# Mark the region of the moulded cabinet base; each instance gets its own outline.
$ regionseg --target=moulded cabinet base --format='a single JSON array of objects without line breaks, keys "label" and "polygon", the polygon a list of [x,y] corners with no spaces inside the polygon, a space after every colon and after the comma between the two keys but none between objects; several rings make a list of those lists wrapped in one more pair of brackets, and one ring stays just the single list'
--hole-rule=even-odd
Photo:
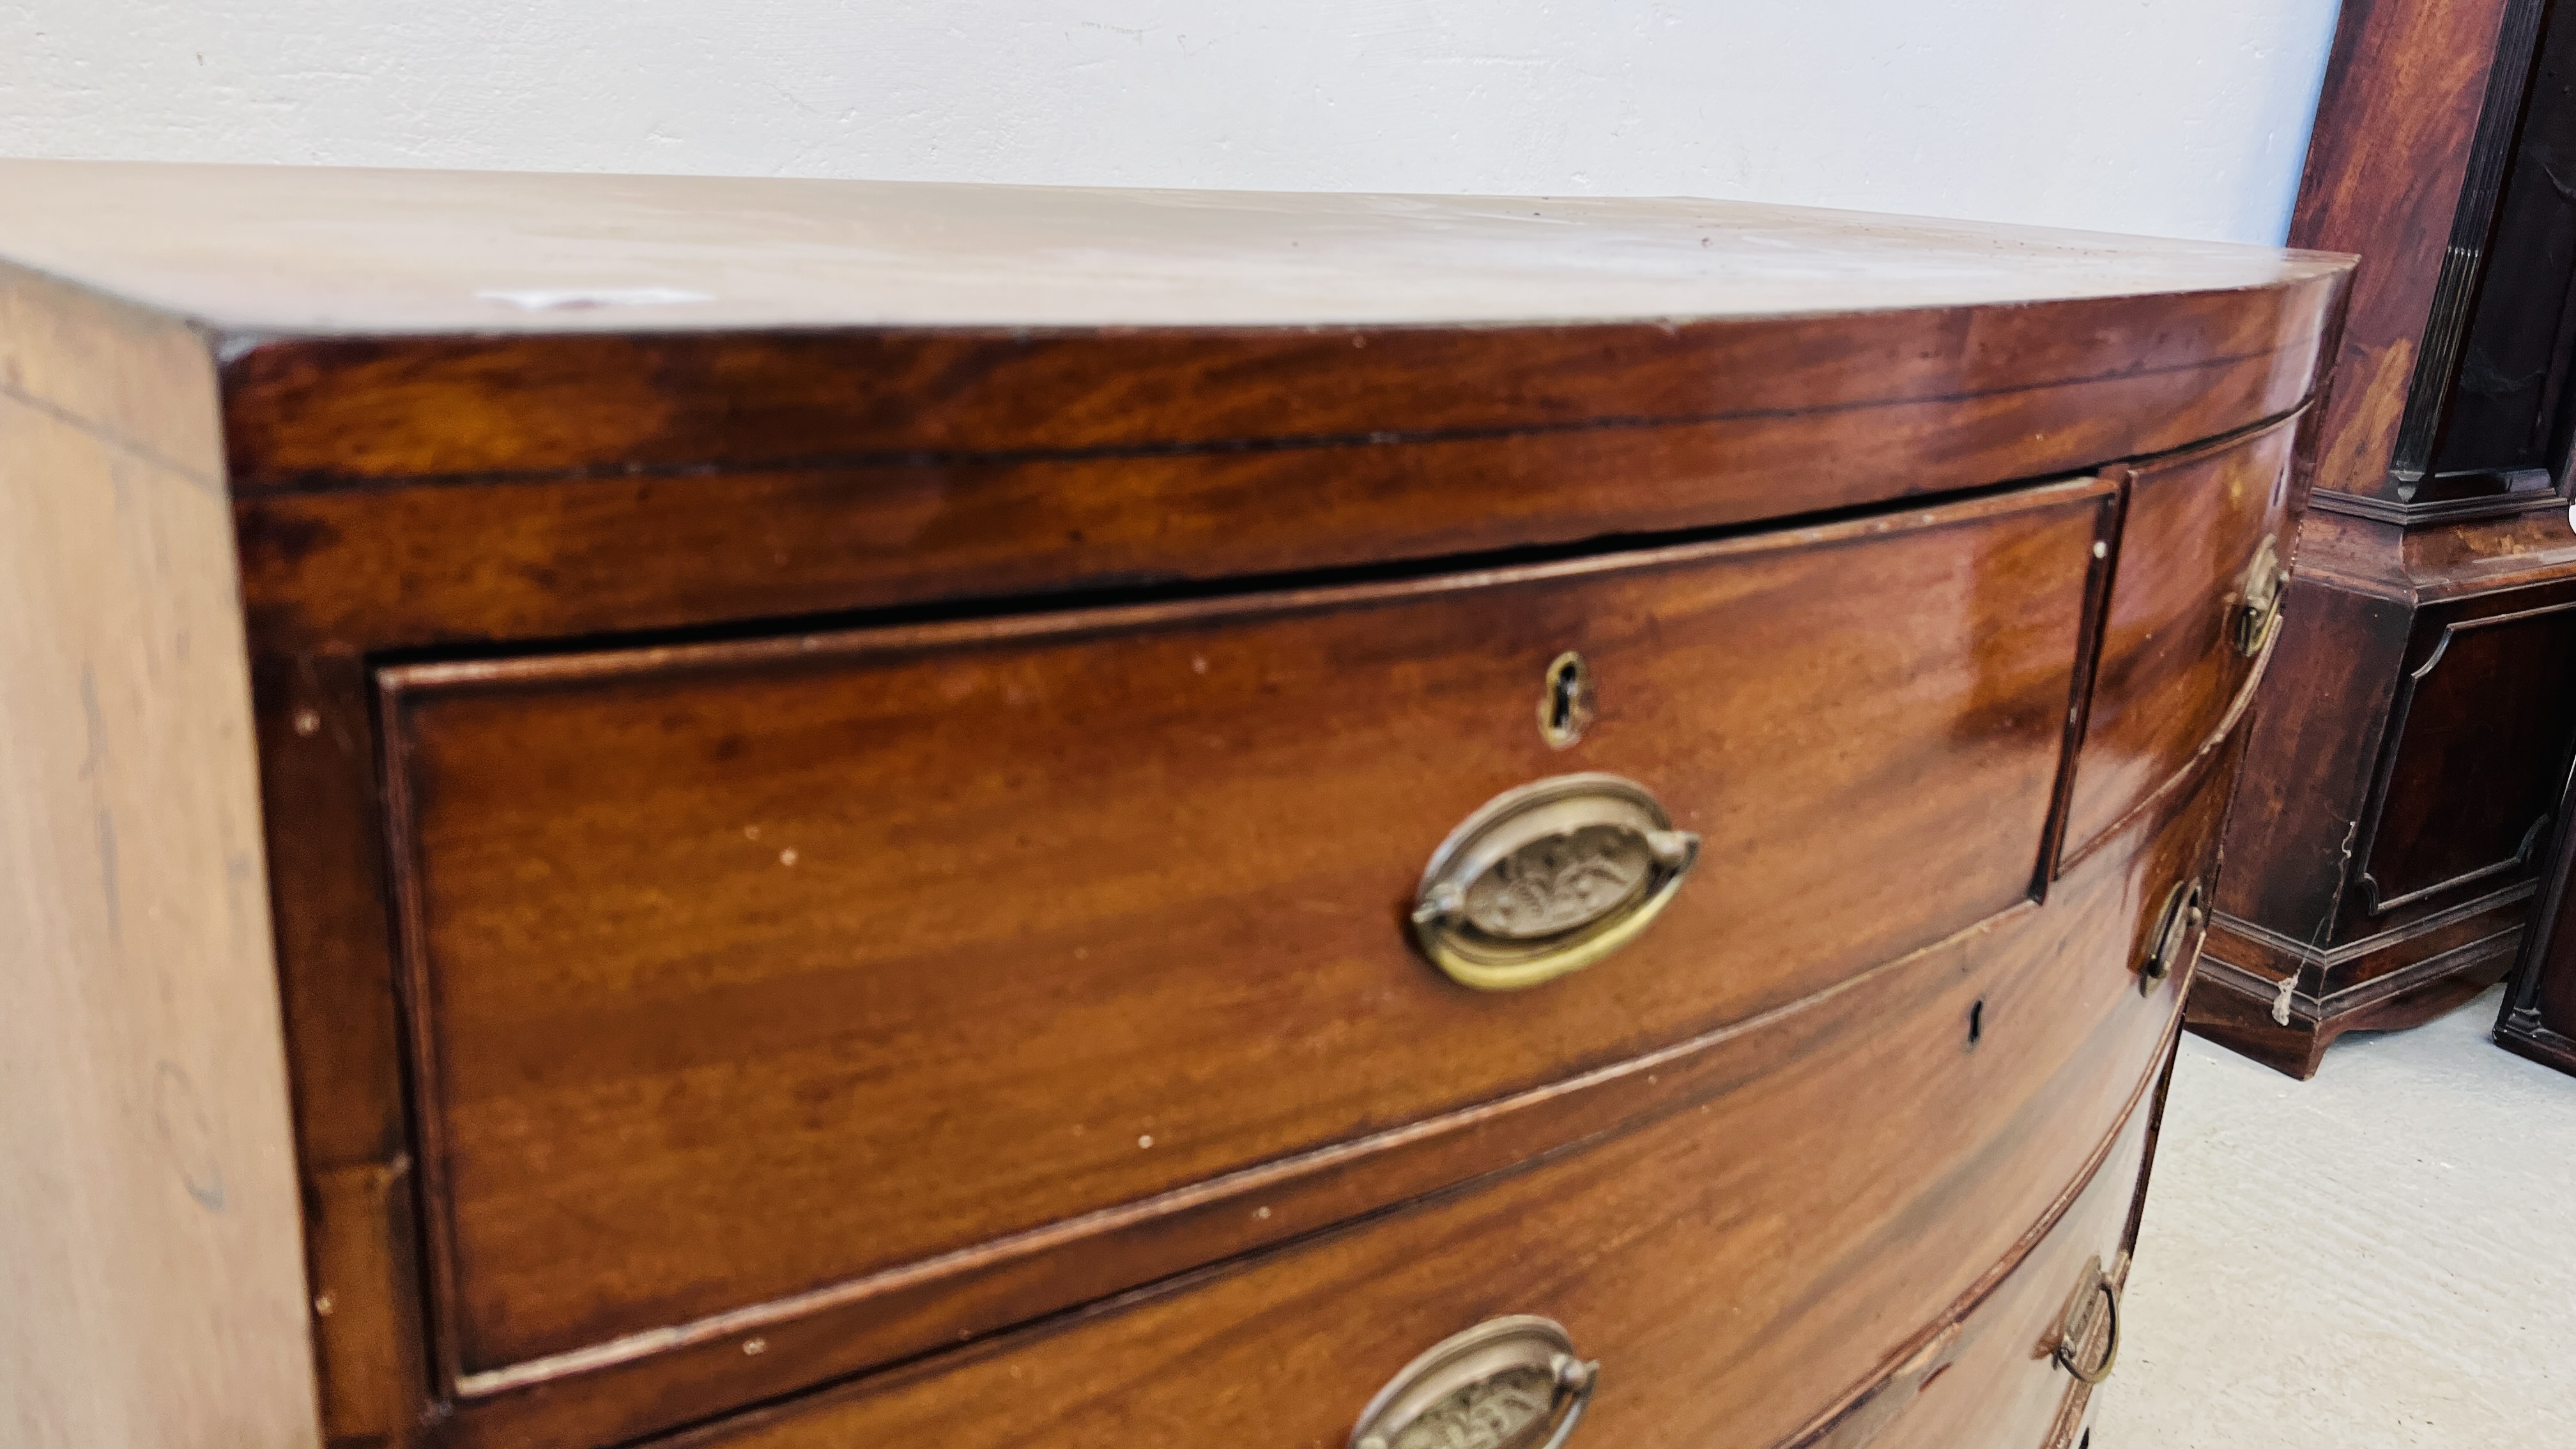
[{"label": "moulded cabinet base", "polygon": [[2493,1033],[2494,1042],[2507,1050],[2570,1075],[2576,1075],[2576,892],[2570,892],[2571,875],[2576,875],[2576,787],[2572,787],[2557,811],[2558,825],[2540,901],[2526,930],[2512,988],[2505,995]]},{"label": "moulded cabinet base", "polygon": [[2514,1053],[2571,1075],[2576,1075],[2576,1040],[2543,1026],[2537,1012],[2515,1009],[2509,999],[2492,1034],[2496,1044]]},{"label": "moulded cabinet base", "polygon": [[[2356,1030],[2395,1030],[2421,1025],[2459,1007],[2502,978],[2513,964],[2521,933],[2519,924],[2322,998],[2294,988],[2284,996],[2283,980],[2228,962],[2217,953],[2241,946],[2246,939],[2228,928],[2239,924],[2222,915],[2212,927],[2207,950],[2187,1003],[2186,1026],[2191,1032],[2303,1081],[2314,1077],[2326,1049],[2343,1034]],[[2297,982],[2303,986],[2314,974],[2302,973]]]},{"label": "moulded cabinet base", "polygon": [[2282,640],[2254,714],[2244,779],[2229,823],[2205,970],[2188,1009],[2192,1030],[2303,1080],[2342,1033],[2417,1026],[2472,998],[2509,971],[2545,870],[2541,856],[2568,767],[2576,693],[2576,548],[2562,512],[2405,523],[2357,515],[2325,493],[2303,525]]}]

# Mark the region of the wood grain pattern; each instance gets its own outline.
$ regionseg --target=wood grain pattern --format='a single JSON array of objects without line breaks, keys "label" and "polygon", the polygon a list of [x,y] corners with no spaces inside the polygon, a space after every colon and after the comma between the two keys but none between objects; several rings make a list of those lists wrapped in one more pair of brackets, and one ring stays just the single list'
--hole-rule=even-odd
[{"label": "wood grain pattern", "polygon": [[2458,384],[2450,391],[2431,459],[2435,492],[2458,491],[2457,484],[2484,473],[2492,486],[2555,488],[2557,467],[2569,447],[2568,368],[2576,340],[2576,201],[2557,180],[2576,173],[2576,22],[2556,7],[2542,6],[2520,125],[2496,204],[2492,233],[2479,259],[2475,306],[2465,319]]},{"label": "wood grain pattern", "polygon": [[[2190,1031],[2302,1081],[2314,1077],[2326,1049],[2347,1032],[2403,1029],[2420,1025],[2456,1009],[2501,979],[2510,970],[2522,929],[2518,910],[2510,926],[2455,948],[2383,970],[2369,982],[2322,997],[2293,991],[2285,1008],[2280,994],[2281,980],[2236,968],[2213,952],[2204,962],[2187,1018]],[[2242,941],[2227,940],[2220,949],[2242,950]],[[2515,905],[2528,903],[2528,893],[2517,893]]]},{"label": "wood grain pattern", "polygon": [[[427,1095],[440,1143],[429,1188],[450,1213],[461,1372],[483,1372],[878,1272],[1545,1081],[1769,1009],[2003,910],[2027,894],[2048,809],[2104,483],[2078,483],[1947,508],[1715,545],[1317,595],[499,665],[419,666],[388,676],[392,748],[412,827]],[[1577,979],[1508,999],[1464,993],[1414,961],[1398,921],[1430,849],[1487,797],[1537,777],[1596,768],[1639,778],[1706,841],[1698,873],[1645,942]],[[1601,687],[1601,718],[1573,750],[1550,752],[1533,724],[1548,659],[1581,649]],[[1929,830],[1950,841],[1937,862],[1912,846]],[[746,1230],[772,1216],[800,1224],[792,1236]]]},{"label": "wood grain pattern", "polygon": [[[1727,1094],[1471,1194],[1444,1196],[1356,1230],[950,1356],[672,1442],[742,1449],[791,1449],[862,1442],[1103,1445],[1200,1437],[1222,1442],[1336,1443],[1377,1385],[1421,1347],[1494,1314],[1535,1311],[1558,1319],[1604,1368],[1586,1435],[1632,1446],[1783,1442],[1821,1428],[1799,1406],[1855,1402],[1961,1305],[1974,1303],[2028,1255],[2111,1148],[2122,1123],[2157,1073],[2178,1002],[2173,981],[2142,995],[2128,963],[2162,885],[2205,865],[2225,793],[2223,771],[2207,770],[2186,811],[2150,811],[2118,849],[2097,853],[2049,901],[1967,942],[1892,965],[1745,1038],[1772,1065]],[[1980,1000],[1992,1026],[1973,1052],[1960,1028]],[[1335,1331],[1314,1333],[1315,1313],[1329,1312]]]},{"label": "wood grain pattern", "polygon": [[[2115,1266],[2129,1248],[2125,1229],[2147,1165],[2151,1103],[2131,1113],[2112,1152],[2039,1247],[1960,1323],[1961,1331],[1936,1369],[1880,1431],[1857,1442],[1871,1449],[1957,1449],[1970,1445],[2043,1446],[2062,1417],[2080,1413],[2090,1390],[2055,1364],[2049,1349],[2058,1340],[2070,1294],[2077,1291],[2089,1262]],[[2081,1348],[2087,1367],[2099,1362],[2099,1345],[2089,1342]]]},{"label": "wood grain pattern", "polygon": [[2253,678],[2254,661],[2236,648],[2233,631],[2248,569],[2265,539],[2286,548],[2288,490],[2295,428],[2286,422],[2237,441],[2133,470],[2124,479],[2124,510],[2105,626],[2073,782],[2064,850],[2078,856],[2206,744]]},{"label": "wood grain pattern", "polygon": [[2316,484],[2322,490],[2394,499],[2389,466],[2460,198],[2502,21],[2515,0],[2349,0],[2341,9],[2290,233],[2293,244],[2359,253],[2347,323],[2333,369],[2340,379],[2324,422],[2325,447]]},{"label": "wood grain pattern", "polygon": [[[48,491],[10,561],[44,605],[0,626],[11,715],[55,695],[3,840],[33,921],[86,954],[11,1024],[11,1151],[108,1189],[0,1263],[36,1310],[38,1390],[0,1380],[37,1444],[314,1441],[352,1449],[712,1442],[1329,1442],[1394,1362],[1484,1312],[1537,1306],[1613,1355],[1604,1442],[1792,1442],[1879,1428],[1935,1436],[1958,1385],[1988,1384],[2036,1427],[2047,1391],[1969,1327],[2024,1313],[2074,1202],[2168,1054],[2180,987],[2133,969],[2166,888],[2209,867],[2235,714],[2191,715],[2105,773],[2074,761],[2163,707],[2082,708],[2096,639],[2151,657],[2109,574],[2223,611],[2211,556],[2153,543],[2092,559],[2167,456],[2302,408],[2347,274],[2339,258],[1713,203],[1210,195],[1,163],[0,458]],[[1495,790],[1581,767],[1645,778],[1712,842],[1679,903],[1633,951],[1523,998],[1467,997],[1405,952],[1402,913],[1432,843]],[[1568,645],[1592,656],[1602,714],[1580,746],[1550,754],[1534,728],[1543,663]],[[203,1119],[58,1062],[134,1062],[147,1044],[215,1099]],[[117,795],[112,874],[80,874],[98,826],[79,791]],[[2127,801],[2057,851],[2077,793]],[[68,661],[107,657],[93,728]],[[205,1161],[225,1171],[225,1214],[186,1192]],[[2171,682],[2143,664],[2101,676],[2144,699]]]},{"label": "wood grain pattern", "polygon": [[[2088,300],[2009,309],[1932,308],[1856,313],[1825,350],[1807,318],[1530,324],[1506,329],[1236,330],[1203,326],[1058,335],[979,331],[314,340],[259,343],[226,362],[226,432],[236,486],[247,494],[394,481],[855,465],[1463,440],[1516,432],[1732,424],[1711,439],[1731,451],[1798,417],[1831,412],[1883,448],[1884,433],[2014,411],[2040,435],[2016,446],[2040,457],[2068,449],[2051,431],[2147,429],[2173,447],[2288,409],[2313,385],[2312,351],[2339,278],[2330,273],[2249,293]],[[1796,507],[1840,506],[1923,486],[1908,479],[1874,479],[1860,498],[1829,492]],[[2183,419],[2140,416],[2154,400],[2187,406]],[[2073,444],[2075,457],[2098,461],[2099,445]]]},{"label": "wood grain pattern", "polygon": [[[987,597],[1294,572],[1729,526],[2085,469],[2108,459],[2168,451],[2293,409],[2309,392],[2315,337],[2338,297],[2332,279],[2292,293],[2105,302],[2083,317],[2014,311],[1880,314],[1848,319],[1830,347],[1803,321],[1359,337],[1132,337],[1011,344],[1011,359],[983,359],[958,339],[540,339],[456,362],[465,380],[440,380],[431,344],[333,344],[289,369],[302,383],[244,380],[263,353],[236,363],[230,409],[247,595],[265,648],[324,649],[567,636]],[[312,434],[288,472],[465,476],[344,493],[259,493],[260,480],[285,445],[251,441],[288,426]],[[382,352],[369,390],[335,357],[349,348]],[[337,415],[306,386],[344,389],[364,413]],[[1051,456],[960,451],[1053,448]]]},{"label": "wood grain pattern", "polygon": [[2331,1015],[2325,996],[2358,1005],[2367,1000],[2352,993],[2393,988],[2390,977],[2420,973],[2431,959],[2474,946],[2488,954],[2509,948],[2530,908],[2535,883],[2525,880],[2471,896],[2432,913],[2400,912],[2404,923],[2366,935],[2332,940],[2331,945],[2289,938],[2223,912],[2214,917],[2212,957],[2273,982],[2293,978],[2308,1000],[2292,999],[2293,1015],[2311,1009]]},{"label": "wood grain pattern", "polygon": [[2440,607],[2419,612],[2413,664],[2403,675],[2391,714],[2377,810],[2356,846],[2360,906],[2374,918],[2421,900],[2457,901],[2462,891],[2503,879],[2527,879],[2536,869],[2567,773],[2572,730],[2576,730],[2576,597],[2551,600],[2536,591],[2516,601],[2521,607],[2459,619]]},{"label": "wood grain pattern", "polygon": [[2565,203],[2549,173],[2563,111],[2569,35],[2557,15],[2533,80],[2532,43],[2549,8],[2534,0],[2345,5],[2291,234],[2303,243],[2361,250],[2334,396],[2323,410],[2316,512],[2305,521],[2280,670],[2252,734],[2244,804],[2233,817],[2220,905],[2219,959],[2193,1012],[2195,1028],[2301,1076],[2340,1032],[2420,1022],[2491,979],[2511,942],[2515,882],[2536,778],[2558,778],[2568,724],[2545,662],[2409,683],[2443,621],[2544,606],[2576,572],[2564,521],[2566,427],[2548,340],[2560,331],[2569,282]]},{"label": "wood grain pattern", "polygon": [[2535,890],[2526,880],[2376,933],[2324,945],[2288,939],[2223,912],[2217,913],[2187,1020],[2192,1031],[2304,1081],[2315,1075],[2325,1050],[2344,1034],[2357,1030],[2395,1030],[2420,1025],[2457,1007],[2500,979],[2515,960]]},{"label": "wood grain pattern", "polygon": [[254,658],[251,675],[268,855],[275,878],[291,884],[274,895],[273,917],[280,995],[297,1073],[297,1147],[306,1189],[306,1230],[314,1299],[333,1306],[313,1321],[325,1429],[336,1443],[398,1442],[418,1418],[429,1375],[414,1201],[417,1194],[392,944],[393,915],[384,865],[372,673],[357,657]]},{"label": "wood grain pattern", "polygon": [[2405,600],[2337,586],[2331,576],[2319,578],[2318,555],[2303,523],[2303,551],[2284,601],[2284,622],[2249,735],[2246,775],[2229,827],[2231,868],[2219,883],[2217,910],[2294,940],[2330,945],[2350,876],[2350,852],[2364,809],[2412,618]]},{"label": "wood grain pattern", "polygon": [[0,942],[5,942],[9,999],[0,1017],[0,1411],[0,1440],[29,1449],[92,1449],[96,1446],[317,1444],[283,1054],[271,968],[242,637],[226,506],[212,487],[213,377],[179,328],[15,278],[0,289],[0,735]]},{"label": "wood grain pattern", "polygon": [[[2563,579],[2576,572],[2576,529],[2571,529],[2563,509],[2549,512],[2469,520],[2435,529],[2406,529],[2393,552],[2398,556],[2388,571],[2403,576],[2423,599],[2434,600],[2488,593]],[[2359,520],[2334,521],[2360,529]]]},{"label": "wood grain pattern", "polygon": [[[2540,547],[2528,522],[2499,518],[2443,527],[2420,547],[2392,523],[2318,515],[2305,531],[2277,668],[2251,732],[2245,792],[2229,826],[2231,869],[2220,883],[2214,957],[2235,970],[2211,974],[2193,1029],[2301,1077],[2312,1073],[2325,1047],[2350,1029],[2395,1029],[2427,1020],[2494,981],[2512,958],[2545,841],[2517,861],[2568,760],[2571,706],[2554,682],[2567,641],[2555,624],[2575,594],[2561,546]],[[2450,662],[2445,637],[2480,646]],[[2272,1015],[2282,981],[2292,987],[2279,1020]],[[2404,688],[2430,662],[2421,687]]]}]

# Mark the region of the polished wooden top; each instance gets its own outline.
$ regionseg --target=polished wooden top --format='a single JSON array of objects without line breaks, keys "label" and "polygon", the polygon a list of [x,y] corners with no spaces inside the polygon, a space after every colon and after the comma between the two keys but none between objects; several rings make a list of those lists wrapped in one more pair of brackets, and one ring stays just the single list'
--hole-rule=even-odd
[{"label": "polished wooden top", "polygon": [[0,160],[0,259],[233,332],[268,334],[490,333],[799,327],[1373,326],[1448,323],[1686,321],[2263,288],[2314,280],[2342,267],[2330,254],[1693,199],[1519,198],[1118,190],[913,183],[180,165]]}]

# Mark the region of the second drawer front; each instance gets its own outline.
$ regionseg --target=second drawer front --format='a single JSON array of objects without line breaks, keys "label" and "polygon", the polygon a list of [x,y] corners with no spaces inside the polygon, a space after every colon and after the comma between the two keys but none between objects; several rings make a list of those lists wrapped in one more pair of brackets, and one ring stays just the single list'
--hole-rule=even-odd
[{"label": "second drawer front", "polygon": [[[1564,1325],[1575,1355],[1600,1363],[1598,1386],[1570,1449],[1854,1449],[1873,1440],[2035,1449],[2070,1379],[2046,1360],[2033,1320],[2066,1301],[2083,1253],[2116,1247],[2153,1077],[2173,1037],[2180,981],[2139,989],[2134,944],[2169,887],[2206,867],[2229,776],[2209,772],[2188,797],[2144,814],[2061,884],[2046,908],[1872,974],[1822,1001],[1770,1019],[1710,1053],[1707,1073],[1672,1069],[1680,1109],[1637,1130],[1471,1191],[1452,1194],[1144,1295],[679,1438],[670,1449],[823,1449],[896,1444],[962,1449],[1222,1444],[1264,1449],[1344,1444],[1372,1396],[1424,1348],[1500,1316],[1537,1315]],[[1869,1405],[1939,1326],[1962,1319],[1951,1374],[1921,1377],[1921,1397],[1870,1423]],[[2038,1230],[2088,1175],[2102,1190],[2038,1244]],[[1973,1424],[1966,1437],[1924,1438],[1916,1424]]]},{"label": "second drawer front", "polygon": [[[816,1290],[1477,1103],[1786,1004],[2022,901],[2037,867],[2105,484],[2079,483],[1824,528],[1563,564],[1308,593],[525,661],[409,666],[383,676],[433,1244],[451,1372],[471,1377]],[[1414,955],[1406,915],[1431,850],[1486,799],[1534,779],[1595,770],[1639,781],[1703,844],[1695,870],[1643,938],[1577,975],[1509,995],[1464,990]],[[1553,749],[1539,728],[1550,661],[1570,650],[1586,659],[1598,714],[1577,742]]]}]

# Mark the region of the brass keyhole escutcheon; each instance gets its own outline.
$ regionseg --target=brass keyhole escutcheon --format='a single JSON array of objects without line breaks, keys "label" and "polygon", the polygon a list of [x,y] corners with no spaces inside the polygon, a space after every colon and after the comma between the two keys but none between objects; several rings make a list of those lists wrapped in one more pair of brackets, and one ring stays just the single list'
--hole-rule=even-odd
[{"label": "brass keyhole escutcheon", "polygon": [[1569,650],[1557,656],[1548,667],[1538,710],[1540,734],[1549,747],[1560,750],[1570,747],[1580,739],[1594,717],[1594,688],[1590,668],[1580,654]]}]

